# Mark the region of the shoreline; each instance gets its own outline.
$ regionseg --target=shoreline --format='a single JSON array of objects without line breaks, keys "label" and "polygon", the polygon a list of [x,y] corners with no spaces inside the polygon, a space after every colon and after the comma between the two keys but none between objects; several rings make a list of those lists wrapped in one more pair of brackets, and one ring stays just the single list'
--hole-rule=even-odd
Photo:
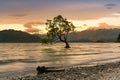
[{"label": "shoreline", "polygon": [[[43,73],[45,74],[35,75],[37,74],[37,70],[36,73],[33,74],[31,71],[31,73],[27,75],[21,76],[14,78],[10,79],[13,80],[118,80],[120,79],[119,74],[120,76],[120,61],[118,62],[105,63],[93,66],[91,66],[81,67],[80,65],[76,66],[68,67],[70,68],[65,68],[65,71],[57,72]],[[114,78],[116,79],[111,79]]]}]

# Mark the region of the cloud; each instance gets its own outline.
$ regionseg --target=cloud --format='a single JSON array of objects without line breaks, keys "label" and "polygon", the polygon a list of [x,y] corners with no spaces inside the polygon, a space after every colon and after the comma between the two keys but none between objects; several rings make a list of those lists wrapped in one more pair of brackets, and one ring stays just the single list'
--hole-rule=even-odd
[{"label": "cloud", "polygon": [[32,28],[34,26],[43,25],[45,23],[43,22],[29,22],[23,25],[25,26],[23,27],[28,28]]},{"label": "cloud", "polygon": [[23,27],[28,28],[32,28],[32,24],[28,23],[27,23],[23,25],[25,26]]},{"label": "cloud", "polygon": [[102,22],[104,23],[99,23],[99,25],[98,26],[94,26],[87,28],[90,29],[94,30],[101,29],[109,29],[118,28],[120,26],[110,25],[109,24]]},{"label": "cloud", "polygon": [[99,23],[99,24],[98,28],[105,29],[113,28],[111,27],[114,25],[110,25],[106,23]]},{"label": "cloud", "polygon": [[113,9],[116,5],[117,7],[117,4],[111,3],[103,5],[108,9]]},{"label": "cloud", "polygon": [[35,33],[39,33],[37,32],[42,31],[36,28],[29,28],[24,30],[26,31],[24,32]]},{"label": "cloud", "polygon": [[43,25],[45,23],[43,22],[29,22],[25,24],[24,25],[25,29],[26,27],[25,31],[31,33],[37,33],[42,30],[39,29],[34,27],[36,26]]},{"label": "cloud", "polygon": [[89,26],[87,24],[83,24],[83,26]]},{"label": "cloud", "polygon": [[26,14],[13,14],[8,16],[15,17],[24,17],[29,15]]},{"label": "cloud", "polygon": [[111,14],[114,16],[120,16],[120,12],[118,12],[116,13]]}]

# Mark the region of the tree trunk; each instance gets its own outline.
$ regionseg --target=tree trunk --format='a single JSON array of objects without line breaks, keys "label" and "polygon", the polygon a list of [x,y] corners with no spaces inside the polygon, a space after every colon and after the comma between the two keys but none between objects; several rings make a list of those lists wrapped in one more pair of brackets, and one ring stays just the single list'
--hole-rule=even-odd
[{"label": "tree trunk", "polygon": [[66,40],[65,43],[66,45],[65,48],[70,48],[69,44]]}]

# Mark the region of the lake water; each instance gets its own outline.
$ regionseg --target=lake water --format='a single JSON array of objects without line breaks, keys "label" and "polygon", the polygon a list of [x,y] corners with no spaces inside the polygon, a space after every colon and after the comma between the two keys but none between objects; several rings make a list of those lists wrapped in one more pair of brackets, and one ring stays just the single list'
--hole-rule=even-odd
[{"label": "lake water", "polygon": [[2,77],[4,73],[10,74],[8,73],[14,72],[14,73],[18,71],[30,70],[35,69],[38,65],[43,66],[65,66],[63,67],[70,66],[79,64],[82,65],[99,64],[101,63],[115,61],[119,61],[120,59],[120,44],[118,43],[70,43],[71,48],[69,49],[65,49],[64,46],[66,46],[62,43],[59,43],[51,45],[42,45],[39,43],[0,43],[0,77]]}]

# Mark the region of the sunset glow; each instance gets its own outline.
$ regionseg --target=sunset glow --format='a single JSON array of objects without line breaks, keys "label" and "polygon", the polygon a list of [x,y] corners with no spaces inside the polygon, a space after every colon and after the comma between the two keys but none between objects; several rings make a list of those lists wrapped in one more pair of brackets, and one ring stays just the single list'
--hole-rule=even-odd
[{"label": "sunset glow", "polygon": [[0,80],[114,80],[120,80],[120,34],[120,0],[0,0]]},{"label": "sunset glow", "polygon": [[[114,27],[111,28],[119,28],[120,26],[120,22],[119,24],[120,18],[120,14],[119,9],[120,5],[118,4],[120,1],[118,0],[111,1],[109,0],[98,0],[100,1],[94,0],[79,0],[81,1],[75,0],[68,0],[70,1],[64,0],[57,1],[55,0],[49,0],[43,1],[39,0],[26,0],[22,1],[14,0],[3,0],[5,1],[0,1],[0,10],[1,12],[0,17],[1,15],[0,22],[0,30],[11,29],[20,30],[25,31],[31,33],[46,33],[45,28],[45,24],[44,24],[47,19],[52,19],[59,14],[66,18],[70,21],[76,26],[76,30],[79,31],[85,30],[86,29],[90,27],[99,27],[100,22],[101,23],[105,23]],[[30,25],[33,27],[28,29],[28,27],[26,28],[25,24],[27,24],[30,23],[29,25]],[[40,23],[35,23],[36,21]],[[36,24],[38,25],[35,25]]]}]

